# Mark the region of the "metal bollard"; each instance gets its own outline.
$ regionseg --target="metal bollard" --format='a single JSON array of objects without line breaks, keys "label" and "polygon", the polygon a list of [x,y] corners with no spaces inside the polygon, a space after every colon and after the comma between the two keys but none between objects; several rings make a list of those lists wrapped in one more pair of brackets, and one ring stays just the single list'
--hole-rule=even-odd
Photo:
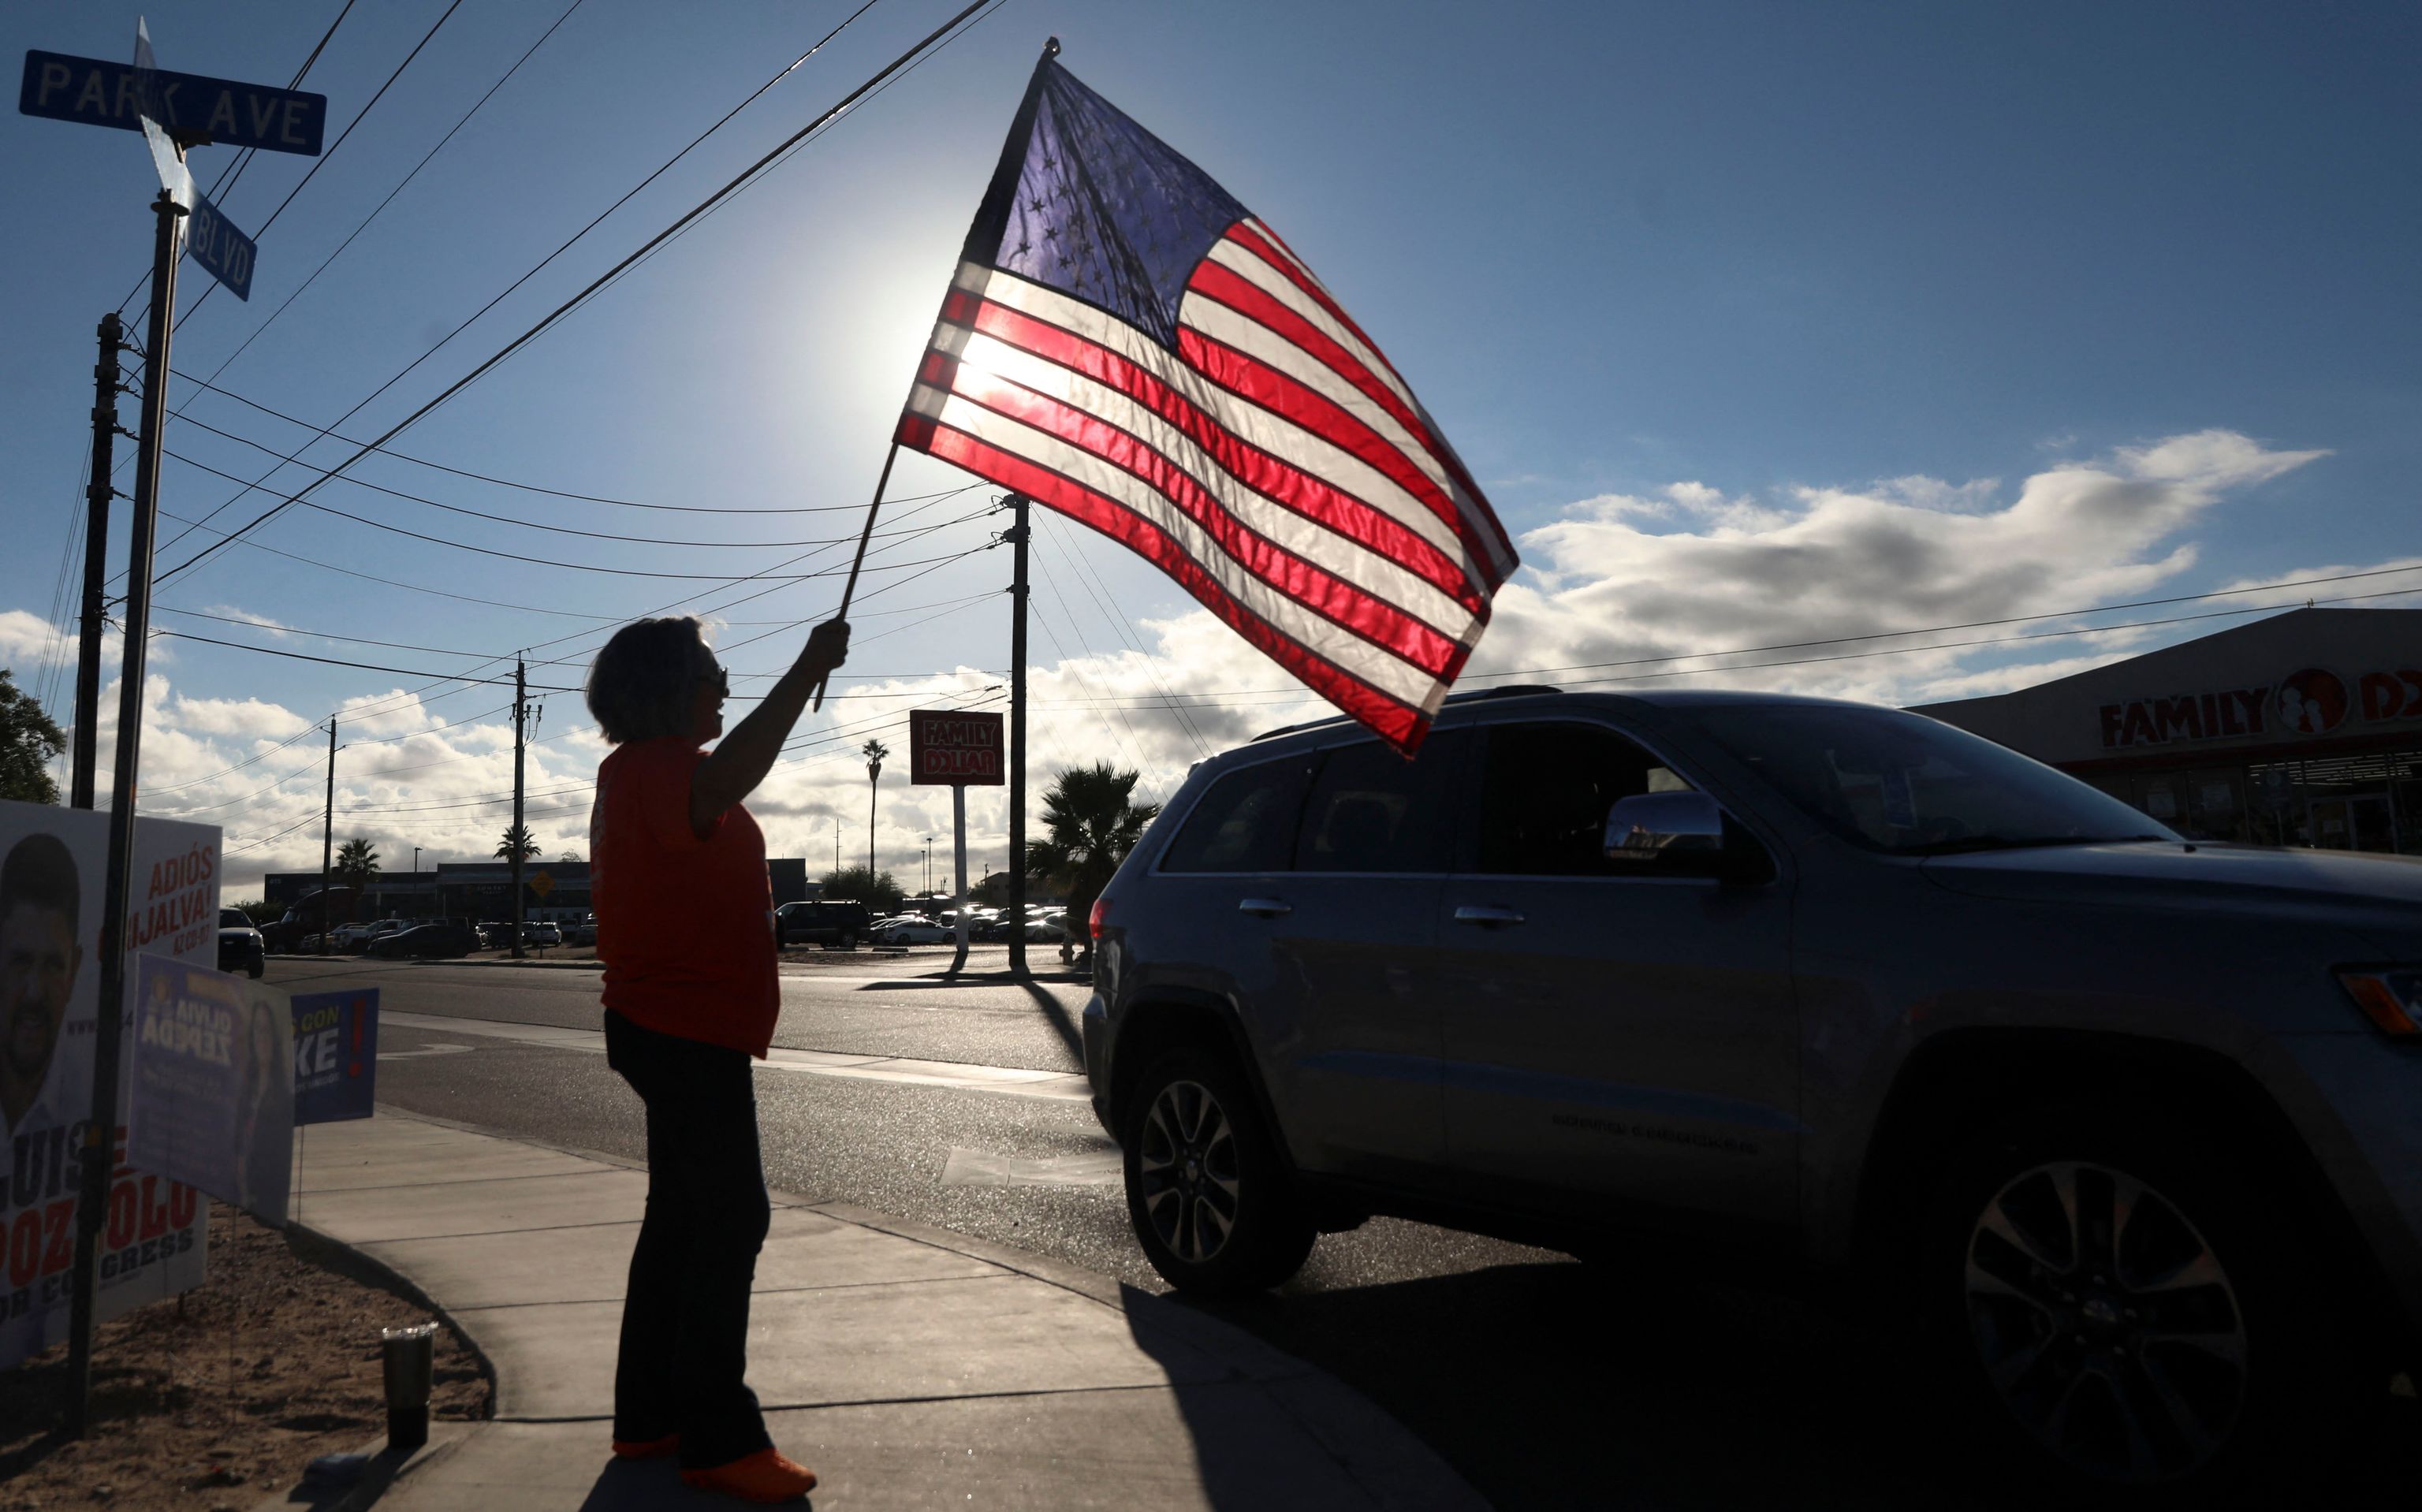
[{"label": "metal bollard", "polygon": [[388,1443],[391,1450],[408,1452],[423,1446],[428,1441],[429,1403],[432,1386],[434,1322],[382,1331],[384,1379],[388,1417]]}]

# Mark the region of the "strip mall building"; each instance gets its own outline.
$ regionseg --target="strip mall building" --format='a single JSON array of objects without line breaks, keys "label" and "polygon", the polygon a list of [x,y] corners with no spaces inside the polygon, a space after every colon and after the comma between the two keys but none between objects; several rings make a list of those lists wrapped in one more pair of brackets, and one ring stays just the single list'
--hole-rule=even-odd
[{"label": "strip mall building", "polygon": [[1914,710],[2002,743],[2090,782],[2190,838],[2422,855],[2422,609],[2303,608],[2013,693],[1922,706]]}]

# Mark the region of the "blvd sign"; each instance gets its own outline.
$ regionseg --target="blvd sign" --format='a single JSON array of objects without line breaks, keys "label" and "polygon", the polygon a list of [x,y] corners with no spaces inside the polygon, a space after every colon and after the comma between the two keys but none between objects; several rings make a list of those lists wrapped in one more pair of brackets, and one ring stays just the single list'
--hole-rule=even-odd
[{"label": "blvd sign", "polygon": [[965,713],[951,711],[910,711],[910,762],[912,785],[1004,785],[1002,716],[995,713]]}]

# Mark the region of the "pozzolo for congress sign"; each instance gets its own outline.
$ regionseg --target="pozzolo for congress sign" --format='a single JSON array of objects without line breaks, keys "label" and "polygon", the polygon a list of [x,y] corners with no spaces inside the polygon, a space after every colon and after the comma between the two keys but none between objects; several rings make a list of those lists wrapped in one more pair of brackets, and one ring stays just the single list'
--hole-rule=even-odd
[{"label": "pozzolo for congress sign", "polygon": [[[109,820],[107,813],[0,801],[0,1130],[6,1130],[6,1165],[0,1167],[0,1369],[68,1336],[77,1204],[90,1110],[101,974],[100,935]],[[98,1143],[113,1165],[98,1267],[99,1317],[106,1318],[198,1284],[206,1272],[207,1206],[197,1190],[129,1164],[122,1124]],[[125,950],[206,966],[215,964],[220,830],[211,827],[142,819],[137,826]],[[134,1056],[122,1058],[118,1107],[129,1108]]]}]

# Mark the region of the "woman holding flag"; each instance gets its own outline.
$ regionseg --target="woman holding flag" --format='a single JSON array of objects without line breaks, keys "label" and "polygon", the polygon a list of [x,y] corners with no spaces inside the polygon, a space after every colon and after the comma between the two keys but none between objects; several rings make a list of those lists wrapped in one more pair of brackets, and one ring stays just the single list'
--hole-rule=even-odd
[{"label": "woman holding flag", "polygon": [[763,834],[742,802],[763,780],[804,708],[845,656],[849,626],[838,620],[821,625],[757,708],[716,746],[731,685],[693,617],[640,620],[619,630],[597,655],[587,683],[587,702],[613,750],[600,766],[590,825],[592,900],[598,921],[607,1059],[646,1104],[649,1193],[628,1278],[615,1388],[614,1455],[630,1459],[678,1456],[684,1482],[753,1502],[791,1501],[815,1487],[815,1475],[774,1449],[746,1375],[746,1340],[754,1265],[771,1217],[760,1158],[750,1058],[764,1058],[778,1015],[777,949]]}]

